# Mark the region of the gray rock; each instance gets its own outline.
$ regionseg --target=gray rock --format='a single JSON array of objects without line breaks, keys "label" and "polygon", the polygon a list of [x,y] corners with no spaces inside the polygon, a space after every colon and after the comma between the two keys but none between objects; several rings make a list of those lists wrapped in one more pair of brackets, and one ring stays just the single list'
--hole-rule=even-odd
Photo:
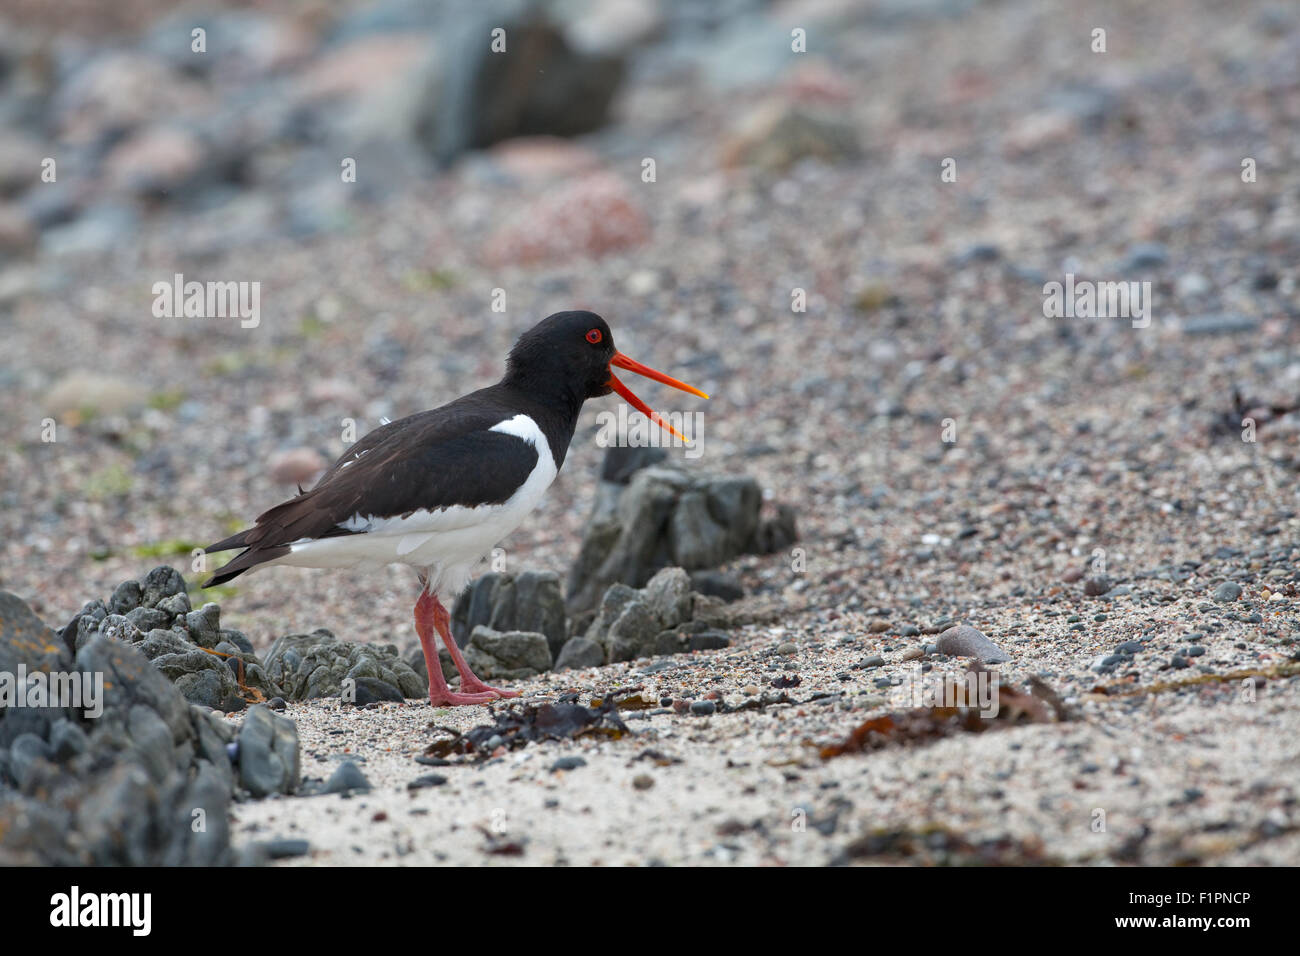
[{"label": "gray rock", "polygon": [[546,635],[521,631],[500,632],[480,626],[475,629],[465,650],[466,661],[478,676],[485,678],[523,679],[551,669],[552,659]]},{"label": "gray rock", "polygon": [[691,651],[706,650],[715,650],[729,647],[731,643],[729,637],[721,631],[710,629],[690,635],[687,642],[687,650]]},{"label": "gray rock", "polygon": [[214,648],[222,639],[219,624],[219,607],[216,603],[207,602],[200,609],[189,612],[185,617],[186,625],[192,642],[204,648]]},{"label": "gray rock", "polygon": [[240,631],[232,629],[222,629],[220,632],[220,641],[234,645],[246,654],[254,654],[254,649],[250,640]]},{"label": "gray rock", "polygon": [[161,654],[152,660],[153,665],[175,684],[187,701],[229,713],[243,710],[248,705],[234,674],[223,659],[189,645],[189,649],[174,653]]},{"label": "gray rock", "polygon": [[342,695],[342,680],[372,677],[398,688],[405,698],[420,698],[427,695],[427,679],[422,679],[401,656],[395,645],[364,644],[340,641],[329,630],[319,629],[309,634],[288,635],[278,638],[266,656],[263,666],[268,679],[283,690],[278,696],[295,701]]},{"label": "gray rock", "polygon": [[958,625],[942,632],[935,643],[939,653],[951,656],[976,658],[986,663],[1002,663],[1012,658],[977,629],[968,625]]},{"label": "gray rock", "polygon": [[659,465],[631,467],[622,453],[615,457],[613,448],[607,456],[607,473],[613,478],[626,478],[625,486],[614,480],[602,481],[577,560],[571,569],[566,588],[566,606],[571,617],[583,622],[596,608],[609,587],[617,582],[641,588],[657,570],[673,564],[693,572],[714,567],[745,552],[768,553],[786,550],[797,538],[794,510],[778,505],[775,516],[765,519],[761,515],[761,491],[753,479],[710,475]]},{"label": "gray rock", "polygon": [[134,748],[137,761],[146,771],[155,784],[162,784],[172,771],[174,759],[173,744],[171,731],[154,710],[145,705],[137,705],[130,708],[127,717],[127,730]]},{"label": "gray rock", "polygon": [[777,506],[775,515],[761,520],[758,529],[748,550],[760,554],[772,554],[787,551],[798,539],[798,535],[795,510],[789,505],[781,504]]},{"label": "gray rock", "polygon": [[676,504],[669,525],[669,543],[673,561],[682,567],[692,569],[715,567],[734,553],[729,546],[728,529],[714,520],[710,513],[708,494],[701,488],[685,491]]},{"label": "gray rock", "polygon": [[371,790],[372,786],[364,774],[355,762],[348,760],[339,765],[324,786],[320,792],[324,794],[332,794],[347,793],[356,791],[367,792]]},{"label": "gray rock", "polygon": [[53,630],[44,624],[20,597],[8,591],[0,591],[0,671],[12,674],[17,672],[20,663],[30,671],[48,671],[66,664],[66,647]]},{"label": "gray rock", "polygon": [[1239,599],[1243,592],[1241,586],[1234,582],[1230,581],[1226,581],[1217,586],[1212,594],[1214,601],[1221,603],[1227,603],[1235,601]]},{"label": "gray rock", "polygon": [[358,677],[356,681],[356,694],[355,705],[362,706],[383,701],[401,702],[405,699],[400,689],[377,677]]},{"label": "gray rock", "polygon": [[752,478],[723,477],[710,480],[705,487],[709,512],[713,519],[725,529],[725,541],[729,555],[739,554],[746,550],[758,529],[762,496],[758,483]]},{"label": "gray rock", "polygon": [[108,609],[115,614],[124,615],[139,607],[143,598],[143,590],[139,582],[132,580],[121,582],[114,591],[108,603]]},{"label": "gray rock", "polygon": [[274,713],[261,704],[250,708],[238,735],[238,771],[240,784],[255,796],[262,797],[274,793],[295,793],[300,781],[299,746],[296,725],[290,720]]},{"label": "gray rock", "polygon": [[153,607],[166,598],[186,592],[186,584],[180,573],[173,568],[161,565],[149,572],[142,584],[141,606]]},{"label": "gray rock", "polygon": [[89,674],[102,674],[105,712],[116,710],[125,715],[134,704],[143,704],[155,711],[171,731],[173,741],[178,742],[191,738],[193,731],[190,724],[188,704],[167,677],[134,648],[102,636],[97,636],[78,652],[76,660],[78,669]]},{"label": "gray rock", "polygon": [[596,607],[611,584],[622,582],[634,587],[642,586],[657,569],[670,563],[668,524],[679,497],[690,481],[677,470],[650,466],[635,473],[627,486],[619,492],[612,514],[593,519],[584,538],[577,560],[571,570],[567,587],[566,605],[571,616]]},{"label": "gray rock", "polygon": [[[0,722],[0,749],[6,774],[18,773],[24,783],[40,789],[29,796],[12,789],[0,795],[0,860],[45,865],[219,865],[231,862],[227,817],[232,777],[224,742],[234,734],[227,723],[187,704],[175,687],[133,646],[95,632],[88,634],[74,661],[66,644],[58,639],[18,600],[0,593],[0,662],[42,660],[53,671],[80,670],[103,679],[102,715],[88,720],[75,710],[45,714],[29,708],[4,714]],[[75,618],[64,635],[78,634]],[[25,639],[31,633],[43,637],[39,643]]]},{"label": "gray rock", "polygon": [[161,656],[169,654],[186,654],[196,649],[179,631],[168,629],[156,628],[148,632],[137,645],[142,654],[151,661]]},{"label": "gray rock", "polygon": [[76,723],[66,718],[58,719],[51,727],[49,741],[52,758],[59,761],[65,761],[83,753],[88,749],[89,739],[85,731]]},{"label": "gray rock", "polygon": [[549,571],[525,571],[515,578],[515,614],[512,622],[506,630],[515,630],[541,633],[546,636],[552,657],[558,654],[567,637],[567,622],[561,582],[557,573]]},{"label": "gray rock", "polygon": [[452,611],[452,632],[459,646],[465,647],[475,627],[485,626],[493,630],[535,632],[545,634],[553,656],[557,655],[567,636],[567,624],[563,597],[558,576],[552,572],[527,571],[516,576],[503,573],[491,573],[478,579],[458,598]]},{"label": "gray rock", "polygon": [[146,634],[155,629],[164,629],[170,626],[171,616],[164,611],[151,607],[137,607],[126,614],[125,619],[140,632]]},{"label": "gray rock", "polygon": [[691,589],[698,593],[719,598],[728,602],[739,600],[746,595],[743,586],[733,578],[719,571],[707,569],[702,569],[690,572]]},{"label": "gray rock", "polygon": [[100,624],[98,632],[115,640],[131,643],[137,643],[143,639],[144,635],[128,618],[118,614],[109,614]]},{"label": "gray rock", "polygon": [[605,661],[605,652],[603,647],[598,643],[583,636],[575,636],[566,642],[555,662],[554,669],[558,671],[568,669],[581,669],[603,665]]},{"label": "gray rock", "polygon": [[672,628],[685,621],[690,619],[693,604],[690,578],[681,567],[669,567],[661,570],[652,577],[643,589],[643,600],[658,622],[661,629]]},{"label": "gray rock", "polygon": [[170,620],[176,618],[183,618],[191,612],[191,604],[187,594],[183,592],[165,597],[158,601],[156,608],[167,614]]},{"label": "gray rock", "polygon": [[1111,590],[1114,586],[1114,582],[1107,576],[1103,574],[1091,576],[1086,580],[1083,589],[1085,594],[1091,596],[1100,596]]},{"label": "gray rock", "polygon": [[61,635],[65,642],[74,652],[79,652],[98,632],[100,626],[109,613],[102,601],[88,602],[65,628]]},{"label": "gray rock", "polygon": [[655,654],[658,646],[658,635],[662,629],[654,613],[639,597],[635,600],[627,602],[601,638],[609,660],[613,662],[627,661]]},{"label": "gray rock", "polygon": [[612,445],[607,451],[603,461],[600,477],[602,481],[622,485],[626,485],[637,471],[650,466],[662,463],[667,457],[667,452],[663,447],[623,445]]},{"label": "gray rock", "polygon": [[[417,134],[438,161],[445,163],[468,149],[481,148],[515,136],[544,134],[570,136],[597,129],[605,123],[611,101],[626,69],[620,57],[574,51],[560,29],[536,11],[519,4],[497,2],[476,7],[465,15],[445,19],[442,30],[445,40],[440,48],[443,69],[436,99],[428,99],[426,114],[417,118]],[[484,40],[498,26],[506,31],[509,55],[495,54]],[[547,77],[544,85],[537,82],[538,74]]]},{"label": "gray rock", "polygon": [[28,732],[19,735],[10,743],[8,761],[8,770],[20,791],[28,786],[29,778],[38,762],[48,761],[53,755],[52,750],[43,738],[34,733]]}]

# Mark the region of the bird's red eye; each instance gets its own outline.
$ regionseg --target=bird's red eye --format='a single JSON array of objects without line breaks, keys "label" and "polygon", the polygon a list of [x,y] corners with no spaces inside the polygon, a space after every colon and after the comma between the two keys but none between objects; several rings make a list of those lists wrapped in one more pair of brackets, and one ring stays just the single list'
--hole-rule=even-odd
[{"label": "bird's red eye", "polygon": [[587,341],[593,344],[599,344],[602,340],[602,334],[600,330],[593,328],[587,332],[585,337]]}]

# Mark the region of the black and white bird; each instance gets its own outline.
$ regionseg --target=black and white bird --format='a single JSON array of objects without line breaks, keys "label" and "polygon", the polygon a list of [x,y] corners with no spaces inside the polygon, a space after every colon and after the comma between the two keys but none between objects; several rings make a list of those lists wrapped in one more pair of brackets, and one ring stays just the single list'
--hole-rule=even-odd
[{"label": "black and white bird", "polygon": [[[616,378],[611,368],[620,367],[707,399],[702,391],[632,360],[616,350],[609,327],[601,317],[585,310],[552,314],[521,336],[510,353],[502,380],[443,406],[379,426],[348,449],[311,489],[260,514],[252,527],[207,547],[207,553],[244,549],[204,584],[219,585],[252,568],[279,565],[321,568],[377,569],[396,562],[414,567],[422,587],[415,608],[415,624],[427,663],[430,703],[437,706],[481,703],[518,694],[487,685],[472,673],[451,634],[446,604],[465,588],[477,564],[537,506],[562,466],[584,400],[615,392],[666,430],[682,437]],[[439,633],[460,675],[460,692],[453,692],[444,679],[432,633]]]}]

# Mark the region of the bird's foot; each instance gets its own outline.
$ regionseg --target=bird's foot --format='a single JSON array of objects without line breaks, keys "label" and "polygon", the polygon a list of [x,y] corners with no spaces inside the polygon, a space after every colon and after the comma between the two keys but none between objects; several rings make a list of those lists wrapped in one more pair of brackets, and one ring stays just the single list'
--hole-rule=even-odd
[{"label": "bird's foot", "polygon": [[446,689],[441,691],[431,690],[429,695],[431,706],[440,707],[483,704],[498,699],[498,694],[490,692],[459,693]]},{"label": "bird's foot", "polygon": [[467,681],[463,676],[460,685],[462,691],[475,694],[486,693],[492,694],[499,698],[512,698],[519,697],[521,693],[491,686],[476,678],[472,678]]}]

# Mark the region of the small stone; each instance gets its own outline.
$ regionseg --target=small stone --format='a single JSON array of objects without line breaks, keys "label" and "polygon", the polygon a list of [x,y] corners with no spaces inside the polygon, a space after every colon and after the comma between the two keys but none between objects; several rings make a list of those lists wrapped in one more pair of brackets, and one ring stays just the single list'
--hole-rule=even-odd
[{"label": "small stone", "polygon": [[355,762],[348,760],[339,765],[327,782],[321,792],[325,794],[347,793],[355,791],[368,792],[373,787]]},{"label": "small stone", "polygon": [[410,791],[440,786],[445,784],[448,778],[442,775],[430,773],[419,777],[411,781],[407,785],[407,790]]},{"label": "small stone", "polygon": [[1242,587],[1236,583],[1231,581],[1226,581],[1216,587],[1212,596],[1215,601],[1221,603],[1226,603],[1238,600],[1242,594]]},{"label": "small stone", "polygon": [[635,789],[643,791],[652,788],[655,783],[654,778],[648,774],[643,773],[635,776],[632,781],[632,784]]},{"label": "small stone", "polygon": [[557,759],[552,765],[550,769],[552,773],[562,771],[570,771],[585,766],[587,762],[581,756],[565,756]]},{"label": "small stone", "polygon": [[1090,577],[1085,581],[1084,588],[1084,594],[1091,596],[1099,596],[1104,594],[1110,590],[1114,585],[1113,581],[1106,575],[1095,575]]},{"label": "small stone", "polygon": [[777,654],[784,656],[792,656],[798,654],[798,646],[793,642],[787,641],[780,644],[777,648]]},{"label": "small stone", "polygon": [[581,669],[600,666],[604,664],[604,649],[598,643],[583,636],[579,635],[568,640],[563,646],[555,663],[554,670]]},{"label": "small stone", "polygon": [[977,629],[968,625],[960,625],[943,632],[935,643],[939,653],[954,656],[975,658],[988,663],[1002,663],[1012,659],[1004,651]]},{"label": "small stone", "polygon": [[708,716],[713,714],[716,710],[716,702],[709,700],[698,700],[690,703],[690,712],[697,716]]},{"label": "small stone", "polygon": [[879,655],[874,655],[867,658],[863,661],[861,666],[865,669],[875,668],[884,665],[885,661],[883,657]]},{"label": "small stone", "polygon": [[890,629],[890,622],[886,619],[877,618],[868,625],[868,630],[873,633],[882,633]]},{"label": "small stone", "polygon": [[270,859],[285,859],[310,855],[310,844],[308,840],[302,839],[276,839],[260,845]]},{"label": "small stone", "polygon": [[925,656],[925,652],[923,648],[917,646],[913,646],[904,650],[900,656],[901,660],[906,661],[918,660]]}]

